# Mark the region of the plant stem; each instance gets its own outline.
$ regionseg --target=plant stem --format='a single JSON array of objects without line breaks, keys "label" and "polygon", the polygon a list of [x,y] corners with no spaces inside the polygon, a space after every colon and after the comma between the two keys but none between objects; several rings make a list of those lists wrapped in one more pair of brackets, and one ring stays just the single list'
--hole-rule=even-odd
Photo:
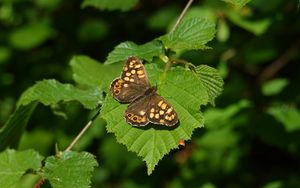
[{"label": "plant stem", "polygon": [[[175,31],[175,30],[178,26],[181,21],[189,8],[193,2],[193,0],[189,0],[185,7],[176,21],[176,22],[172,28],[170,32],[171,33]],[[164,71],[165,73],[170,69],[171,65],[172,62],[169,59],[166,63]]]},{"label": "plant stem", "polygon": [[75,138],[65,150],[66,151],[70,151],[78,141],[81,137],[88,129],[91,125],[96,117],[99,115],[100,111],[100,109],[92,118],[84,127]]},{"label": "plant stem", "polygon": [[170,32],[174,32],[175,30],[176,29],[183,18],[185,14],[193,2],[193,0],[189,0],[185,7],[181,13],[175,24],[172,28]]}]

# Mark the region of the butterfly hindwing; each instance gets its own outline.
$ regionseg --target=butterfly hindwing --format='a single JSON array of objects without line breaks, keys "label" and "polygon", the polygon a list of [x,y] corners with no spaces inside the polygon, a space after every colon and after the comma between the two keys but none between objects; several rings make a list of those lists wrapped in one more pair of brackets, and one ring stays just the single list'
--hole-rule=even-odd
[{"label": "butterfly hindwing", "polygon": [[143,95],[146,89],[150,87],[150,85],[142,63],[140,60],[134,57],[129,57],[125,64],[120,78],[115,79],[111,84],[110,88],[111,92],[112,93],[114,98],[120,102],[125,103],[131,102],[136,98]]},{"label": "butterfly hindwing", "polygon": [[125,112],[125,116],[126,122],[134,126],[144,126],[148,124],[149,122],[147,115],[148,111],[149,108],[148,108],[150,100],[150,96],[142,96],[128,105],[128,107]]},{"label": "butterfly hindwing", "polygon": [[162,97],[158,95],[155,93],[156,94],[152,96],[148,106],[148,110],[147,112],[149,121],[155,124],[160,124],[168,126],[172,126],[176,124],[178,121],[178,116],[176,112],[172,106]]},{"label": "butterfly hindwing", "polygon": [[148,124],[150,122],[156,124],[160,124],[168,126],[172,126],[176,124],[178,121],[178,117],[176,112],[173,108],[165,99],[160,96],[155,93],[157,92],[152,92],[150,95],[141,97],[141,98],[136,100],[130,104],[125,112],[125,118],[127,122],[134,126],[144,126]]}]

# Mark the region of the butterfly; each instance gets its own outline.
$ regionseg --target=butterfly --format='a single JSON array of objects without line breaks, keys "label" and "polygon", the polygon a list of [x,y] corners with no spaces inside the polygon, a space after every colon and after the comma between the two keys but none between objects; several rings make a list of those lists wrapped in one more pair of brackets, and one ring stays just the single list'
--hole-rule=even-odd
[{"label": "butterfly", "polygon": [[151,123],[155,124],[159,124],[167,126],[174,126],[178,121],[178,115],[174,109],[164,98],[157,94],[156,87],[151,86],[146,74],[144,66],[141,60],[136,57],[131,56],[127,60],[124,66],[120,77],[115,79],[111,84],[110,89],[112,95],[115,99],[121,103],[129,103],[128,107],[125,111],[124,115],[126,122],[134,126],[144,126],[151,122]]}]

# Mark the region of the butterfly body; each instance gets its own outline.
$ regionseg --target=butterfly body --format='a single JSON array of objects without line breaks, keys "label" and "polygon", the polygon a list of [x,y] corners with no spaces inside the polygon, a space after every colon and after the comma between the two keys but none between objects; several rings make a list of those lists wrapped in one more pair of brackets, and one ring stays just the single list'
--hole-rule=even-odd
[{"label": "butterfly body", "polygon": [[156,87],[151,86],[146,74],[143,63],[136,57],[129,57],[124,65],[122,73],[120,78],[115,79],[112,83],[110,89],[114,98],[122,103],[130,103],[127,108],[124,115],[126,122],[134,126],[145,126],[150,122],[156,124],[160,124],[168,126],[174,126],[178,121],[178,117],[176,112],[173,108],[165,99],[158,95],[156,91]]}]

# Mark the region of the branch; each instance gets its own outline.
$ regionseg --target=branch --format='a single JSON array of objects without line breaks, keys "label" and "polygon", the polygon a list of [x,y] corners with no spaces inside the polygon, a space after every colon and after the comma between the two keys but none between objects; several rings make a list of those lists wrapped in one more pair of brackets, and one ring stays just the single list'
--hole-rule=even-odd
[{"label": "branch", "polygon": [[172,28],[170,32],[174,32],[175,30],[178,26],[181,21],[189,8],[193,2],[193,0],[189,0],[189,1],[186,5],[182,12],[178,18],[175,24]]},{"label": "branch", "polygon": [[[193,2],[193,0],[189,0],[185,7],[176,21],[176,22],[172,28],[170,32],[174,32],[176,28],[177,28],[179,24],[182,20],[187,11],[190,7]],[[171,65],[172,62],[169,59],[166,63],[166,65],[164,71],[165,72],[166,72],[170,69]]]},{"label": "branch", "polygon": [[265,81],[270,79],[286,65],[290,60],[294,58],[297,53],[299,47],[299,43],[300,41],[298,41],[287,50],[277,59],[273,62],[267,67],[262,71],[259,77],[258,81],[261,83]]},{"label": "branch", "polygon": [[100,109],[92,118],[84,127],[80,132],[70,144],[65,150],[66,151],[67,151],[71,150],[81,137],[88,129],[91,125],[96,117],[99,115],[100,111]]}]

